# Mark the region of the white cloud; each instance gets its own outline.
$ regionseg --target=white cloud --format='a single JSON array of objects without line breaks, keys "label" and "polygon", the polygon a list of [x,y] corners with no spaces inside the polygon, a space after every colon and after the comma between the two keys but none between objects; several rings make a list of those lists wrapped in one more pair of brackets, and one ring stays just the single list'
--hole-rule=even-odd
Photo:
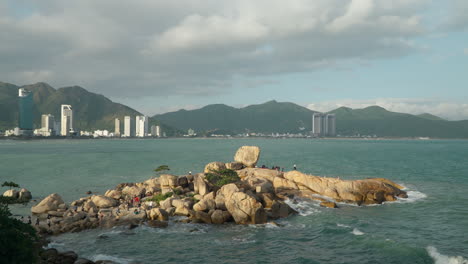
[{"label": "white cloud", "polygon": [[[0,58],[0,80],[16,83],[43,81],[44,76],[55,86],[78,84],[94,91],[115,97],[161,96],[186,94],[190,96],[229,92],[234,78],[239,76],[247,81],[261,79],[268,75],[278,75],[315,70],[352,61],[363,61],[407,55],[420,49],[413,40],[427,30],[419,18],[427,0],[396,1],[378,0],[293,0],[286,2],[282,0],[236,0],[230,1],[208,0],[204,1],[190,0],[173,1],[137,0],[131,2],[110,0],[85,0],[69,2],[54,0],[43,0],[33,3],[30,15],[15,16],[4,7],[0,12]],[[26,79],[23,73],[30,73]]]},{"label": "white cloud", "polygon": [[355,109],[359,109],[376,105],[384,108],[390,111],[397,112],[415,114],[429,113],[449,120],[468,120],[468,104],[459,102],[447,101],[435,99],[421,99],[399,98],[378,98],[376,99],[360,100],[346,99],[313,103],[308,104],[306,108],[322,112],[330,111],[343,106]]}]

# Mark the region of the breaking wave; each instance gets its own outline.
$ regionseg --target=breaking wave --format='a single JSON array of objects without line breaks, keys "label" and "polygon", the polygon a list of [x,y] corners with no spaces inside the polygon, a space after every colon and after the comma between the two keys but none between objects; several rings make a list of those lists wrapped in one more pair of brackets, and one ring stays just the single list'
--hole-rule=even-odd
[{"label": "breaking wave", "polygon": [[468,264],[468,260],[460,256],[448,256],[440,254],[436,248],[432,246],[428,246],[426,249],[429,255],[435,262],[435,264]]}]

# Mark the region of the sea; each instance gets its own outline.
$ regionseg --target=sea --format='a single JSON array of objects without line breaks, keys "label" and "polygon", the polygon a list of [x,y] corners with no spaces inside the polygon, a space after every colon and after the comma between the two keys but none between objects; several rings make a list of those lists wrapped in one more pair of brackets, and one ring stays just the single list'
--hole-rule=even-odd
[{"label": "sea", "polygon": [[[405,263],[468,264],[468,140],[363,140],[341,139],[253,139],[172,139],[28,140],[0,140],[0,181],[13,181],[30,190],[35,200],[39,201],[51,193],[59,193],[67,203],[86,195],[87,191],[101,194],[123,182],[138,182],[157,176],[153,170],[160,165],[169,165],[171,174],[178,175],[201,172],[206,164],[213,161],[230,162],[239,146],[254,145],[262,148],[258,165],[277,166],[291,171],[295,163],[299,171],[315,175],[353,180],[374,177],[385,177],[406,187],[409,198],[373,206],[359,206],[340,204],[338,209],[321,208],[317,202],[307,200],[287,201],[299,214],[269,224],[259,225],[225,225],[186,224],[171,220],[168,227],[161,229],[141,226],[131,230],[124,227],[97,229],[51,237],[50,246],[62,251],[73,250],[83,257],[93,260],[109,260],[118,263],[372,263]],[[31,203],[27,205],[12,205],[11,209],[17,217],[30,214]]]}]

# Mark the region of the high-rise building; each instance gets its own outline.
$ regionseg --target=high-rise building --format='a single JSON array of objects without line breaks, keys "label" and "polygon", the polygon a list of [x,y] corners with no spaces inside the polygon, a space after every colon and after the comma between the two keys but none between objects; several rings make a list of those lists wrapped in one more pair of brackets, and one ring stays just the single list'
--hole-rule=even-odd
[{"label": "high-rise building", "polygon": [[147,136],[148,132],[148,117],[146,116],[137,116],[136,119],[135,126],[136,130],[135,131],[136,137],[143,137]]},{"label": "high-rise building", "polygon": [[41,127],[43,131],[48,131],[53,132],[55,129],[55,118],[53,115],[49,114],[43,114],[41,118]]},{"label": "high-rise building", "polygon": [[327,126],[326,124],[327,129],[326,134],[329,136],[335,136],[336,134],[336,118],[335,114],[327,114],[325,118]]},{"label": "high-rise building", "polygon": [[114,136],[119,137],[120,135],[120,121],[117,117],[115,120],[115,125]]},{"label": "high-rise building", "polygon": [[334,114],[328,114],[314,113],[312,117],[312,134],[315,136],[335,136],[336,134],[336,118]]},{"label": "high-rise building", "polygon": [[161,130],[159,125],[154,125],[152,126],[151,127],[151,135],[154,137],[161,137]]},{"label": "high-rise building", "polygon": [[70,132],[74,132],[73,125],[73,113],[72,106],[70,105],[61,105],[61,135],[64,136],[69,136],[70,134]]},{"label": "high-rise building", "polygon": [[23,130],[24,134],[30,133],[28,131],[32,132],[33,128],[33,96],[31,92],[23,88],[20,88],[18,92],[19,100],[19,127],[20,132],[21,134]]},{"label": "high-rise building", "polygon": [[124,119],[124,136],[127,137],[134,137],[135,135],[135,126],[131,123],[133,123],[133,118],[130,116],[125,116]]},{"label": "high-rise building", "polygon": [[312,134],[316,136],[320,136],[323,132],[322,133],[323,127],[322,116],[324,116],[320,113],[314,113],[312,116]]}]

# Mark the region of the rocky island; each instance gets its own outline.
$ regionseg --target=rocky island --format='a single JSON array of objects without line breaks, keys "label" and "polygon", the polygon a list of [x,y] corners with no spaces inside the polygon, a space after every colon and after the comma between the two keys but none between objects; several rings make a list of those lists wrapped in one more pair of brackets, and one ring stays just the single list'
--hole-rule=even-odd
[{"label": "rocky island", "polygon": [[141,224],[156,227],[165,227],[170,217],[179,216],[178,221],[212,224],[222,224],[228,222],[239,224],[263,224],[276,219],[287,217],[296,212],[284,201],[298,197],[320,200],[322,206],[337,208],[336,202],[351,203],[359,205],[378,204],[387,201],[394,201],[399,197],[407,197],[403,187],[389,180],[380,178],[357,180],[346,180],[308,175],[296,170],[285,172],[273,169],[255,168],[260,155],[260,148],[255,146],[242,146],[236,153],[233,162],[211,162],[206,165],[203,173],[184,175],[179,176],[167,174],[138,183],[123,183],[108,191],[103,195],[93,195],[81,198],[67,205],[58,194],[51,194],[30,209],[42,222],[35,226],[40,233],[54,235],[67,232],[77,232],[85,229],[123,225],[134,227]]}]

